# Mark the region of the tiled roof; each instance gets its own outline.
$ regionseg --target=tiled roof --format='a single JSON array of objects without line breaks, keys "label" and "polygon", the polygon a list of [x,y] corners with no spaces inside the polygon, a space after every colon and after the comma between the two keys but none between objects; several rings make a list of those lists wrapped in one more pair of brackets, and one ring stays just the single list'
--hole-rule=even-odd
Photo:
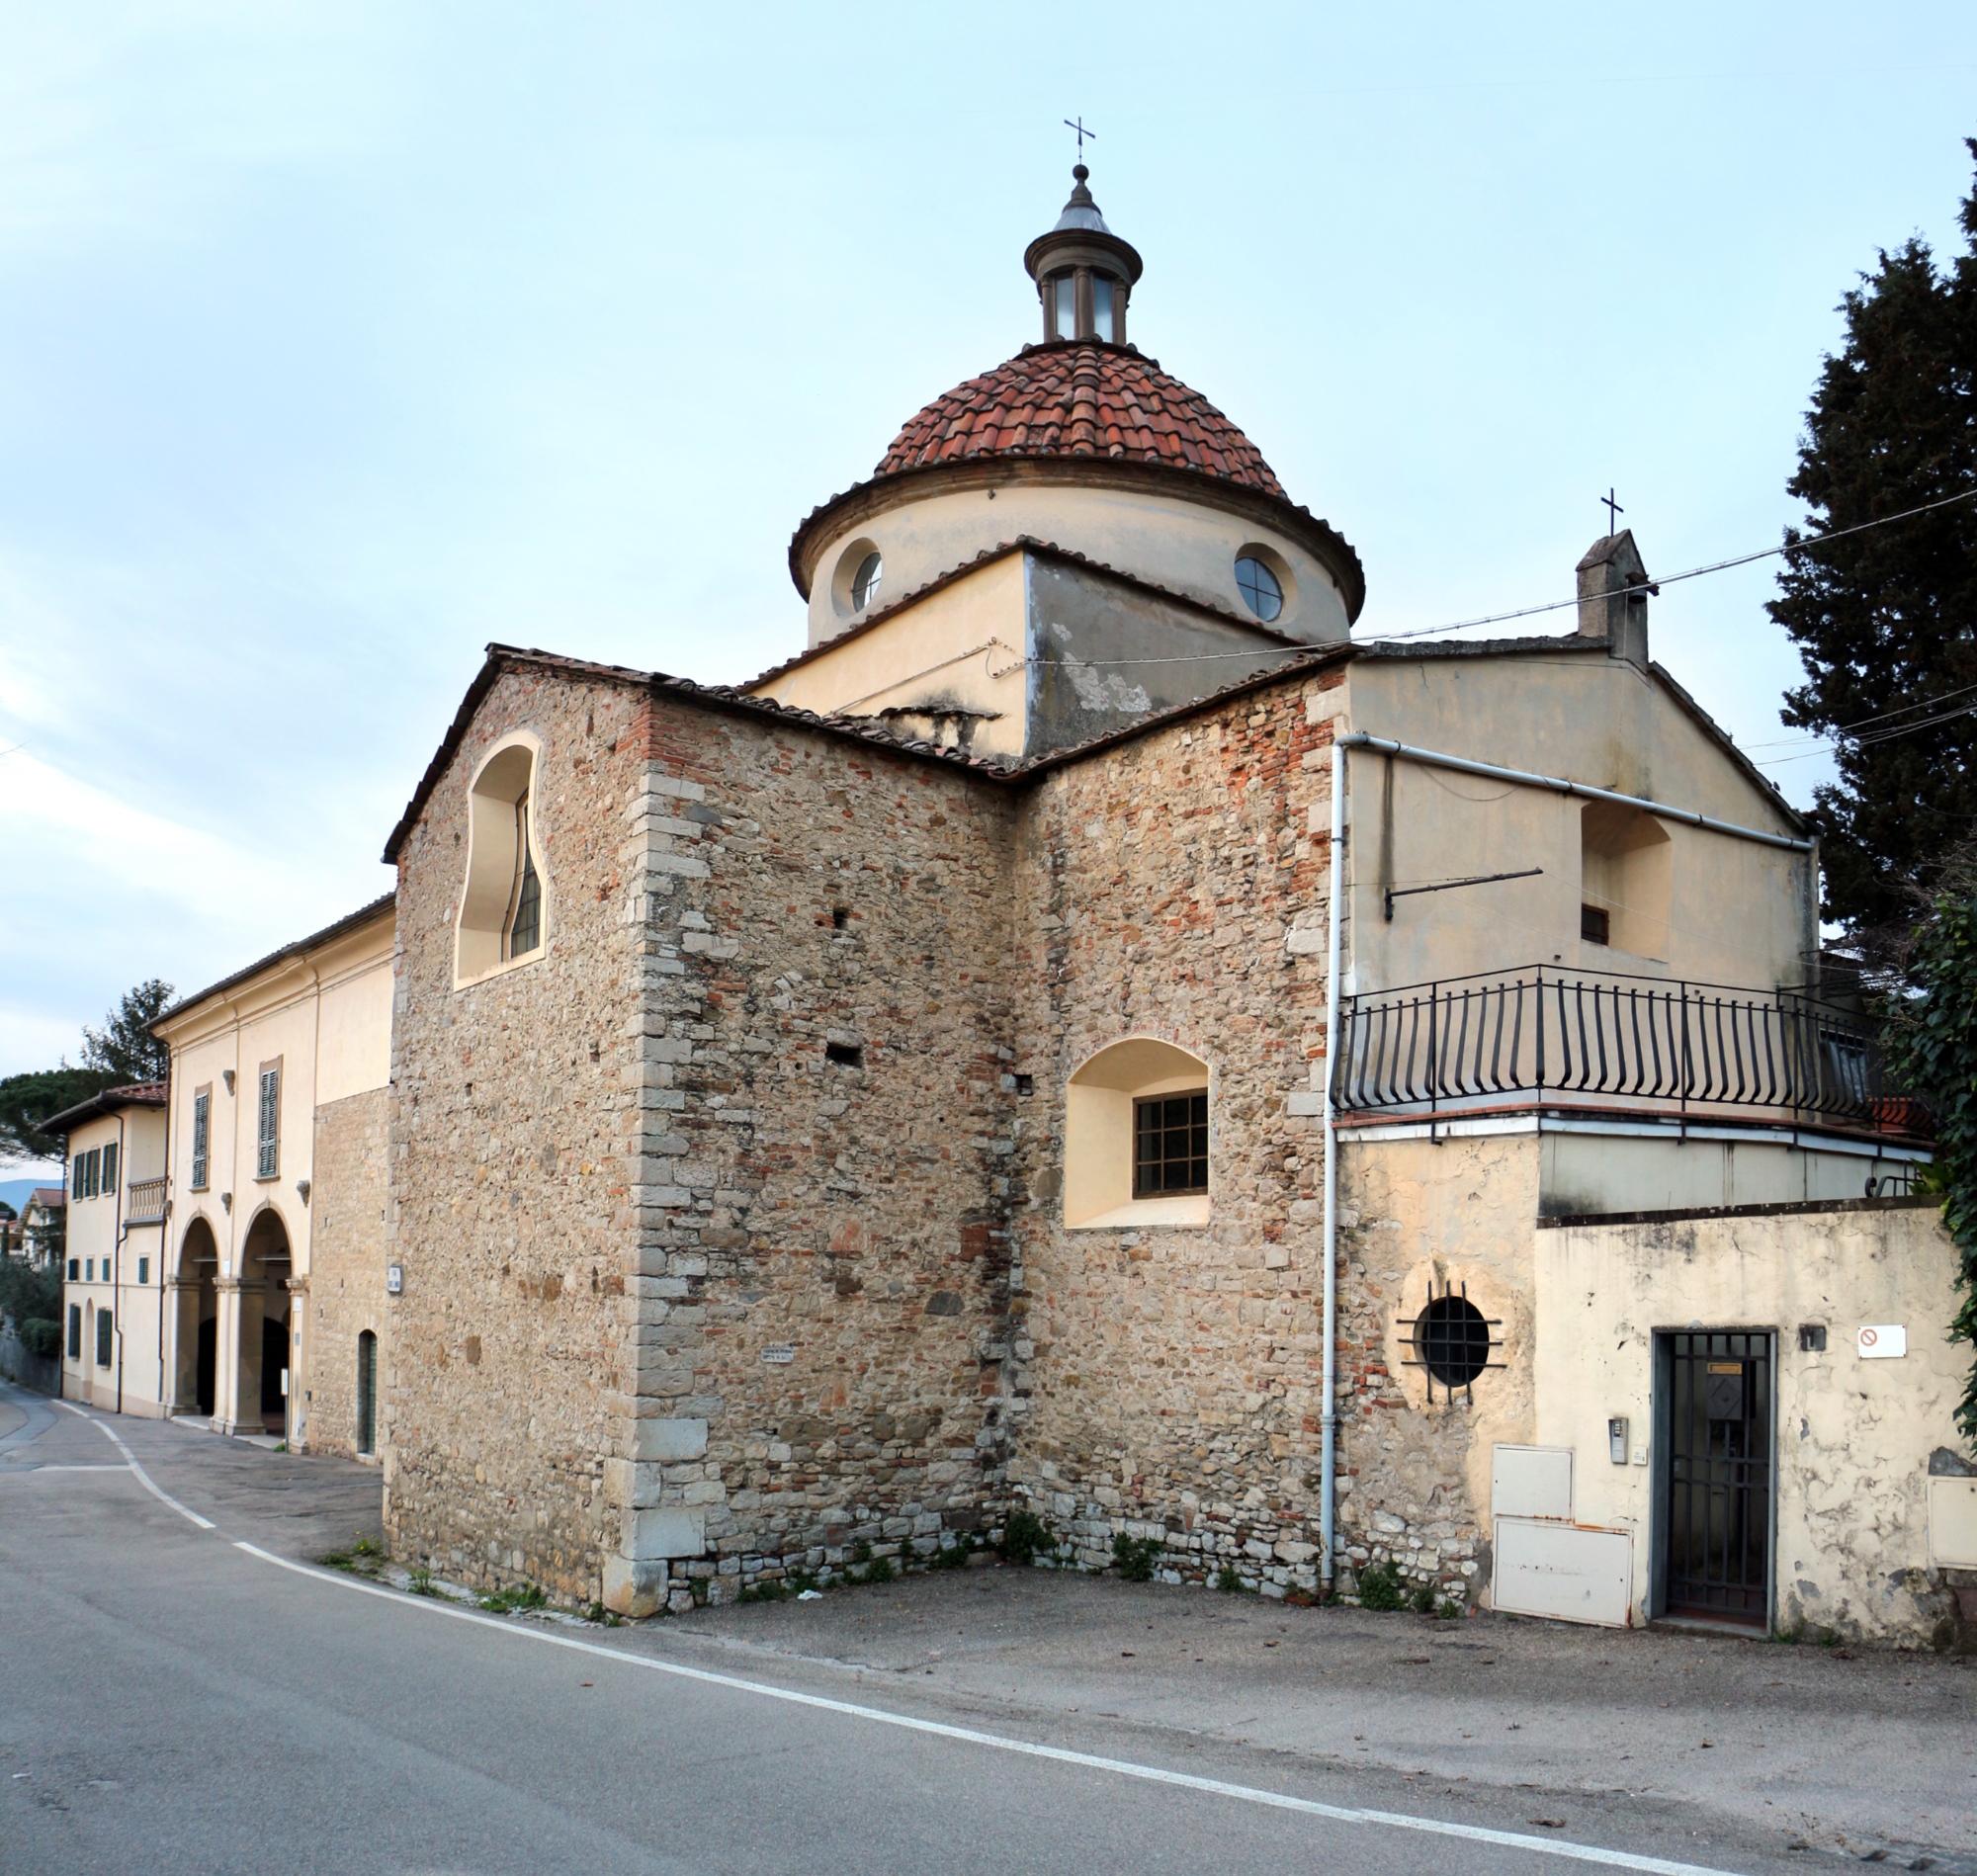
[{"label": "tiled roof", "polygon": [[51,1134],[67,1134],[86,1121],[130,1107],[162,1107],[167,1104],[167,1084],[164,1080],[111,1087],[38,1123],[43,1130]]},{"label": "tiled roof", "polygon": [[1221,478],[1285,501],[1285,492],[1253,444],[1207,400],[1132,348],[1084,340],[1027,347],[1013,359],[936,398],[905,425],[877,467],[876,476],[989,457],[1092,457],[1148,463]]}]

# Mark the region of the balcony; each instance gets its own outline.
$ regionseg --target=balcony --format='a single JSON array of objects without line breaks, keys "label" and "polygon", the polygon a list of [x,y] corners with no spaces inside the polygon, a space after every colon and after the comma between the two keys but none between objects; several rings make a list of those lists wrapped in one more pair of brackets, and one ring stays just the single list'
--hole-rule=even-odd
[{"label": "balcony", "polygon": [[1879,1022],[1793,990],[1768,990],[1535,967],[1402,987],[1341,1000],[1332,1098],[1340,1113],[1417,1116],[1563,1106],[1670,1116],[1710,1115],[1925,1140],[1933,1130],[1925,1107],[1893,1090],[1884,1079]]},{"label": "balcony", "polygon": [[134,1225],[156,1224],[166,1216],[166,1179],[161,1176],[153,1179],[130,1182],[128,1189],[129,1198],[128,1223]]}]

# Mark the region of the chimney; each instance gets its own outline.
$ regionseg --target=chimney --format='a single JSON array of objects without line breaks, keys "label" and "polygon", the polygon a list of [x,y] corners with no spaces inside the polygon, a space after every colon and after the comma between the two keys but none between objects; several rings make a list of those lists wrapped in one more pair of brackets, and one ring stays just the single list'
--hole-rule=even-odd
[{"label": "chimney", "polygon": [[1578,564],[1578,636],[1605,640],[1610,656],[1626,659],[1645,671],[1649,662],[1648,630],[1648,597],[1659,592],[1649,579],[1630,529],[1596,540]]}]

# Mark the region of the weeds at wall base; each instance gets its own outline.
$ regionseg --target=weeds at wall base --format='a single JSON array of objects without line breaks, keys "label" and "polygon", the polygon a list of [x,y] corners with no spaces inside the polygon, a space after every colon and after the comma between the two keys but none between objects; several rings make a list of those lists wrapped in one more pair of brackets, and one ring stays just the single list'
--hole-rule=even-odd
[{"label": "weeds at wall base", "polygon": [[479,1608],[490,1612],[502,1614],[537,1610],[547,1606],[548,1598],[539,1584],[529,1583],[504,1589],[477,1597]]},{"label": "weeds at wall base", "polygon": [[341,1571],[357,1576],[374,1578],[379,1575],[384,1559],[383,1547],[375,1540],[359,1535],[348,1549],[324,1553],[314,1560],[319,1567]]}]

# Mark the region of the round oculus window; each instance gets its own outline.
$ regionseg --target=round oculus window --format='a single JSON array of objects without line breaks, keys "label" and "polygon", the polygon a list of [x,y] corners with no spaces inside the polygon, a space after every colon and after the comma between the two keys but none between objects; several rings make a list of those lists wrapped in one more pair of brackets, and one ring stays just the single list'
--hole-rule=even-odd
[{"label": "round oculus window", "polygon": [[883,573],[883,556],[876,551],[866,554],[860,562],[851,582],[850,597],[854,611],[863,611],[875,601],[880,591]]},{"label": "round oculus window", "polygon": [[1417,1354],[1433,1379],[1450,1389],[1469,1386],[1488,1366],[1491,1342],[1489,1322],[1465,1296],[1445,1295],[1431,1299],[1417,1320],[1414,1336]]},{"label": "round oculus window", "polygon": [[1262,561],[1252,556],[1246,555],[1237,559],[1235,568],[1238,586],[1246,603],[1258,618],[1266,623],[1275,621],[1283,611],[1283,589],[1275,573]]}]

